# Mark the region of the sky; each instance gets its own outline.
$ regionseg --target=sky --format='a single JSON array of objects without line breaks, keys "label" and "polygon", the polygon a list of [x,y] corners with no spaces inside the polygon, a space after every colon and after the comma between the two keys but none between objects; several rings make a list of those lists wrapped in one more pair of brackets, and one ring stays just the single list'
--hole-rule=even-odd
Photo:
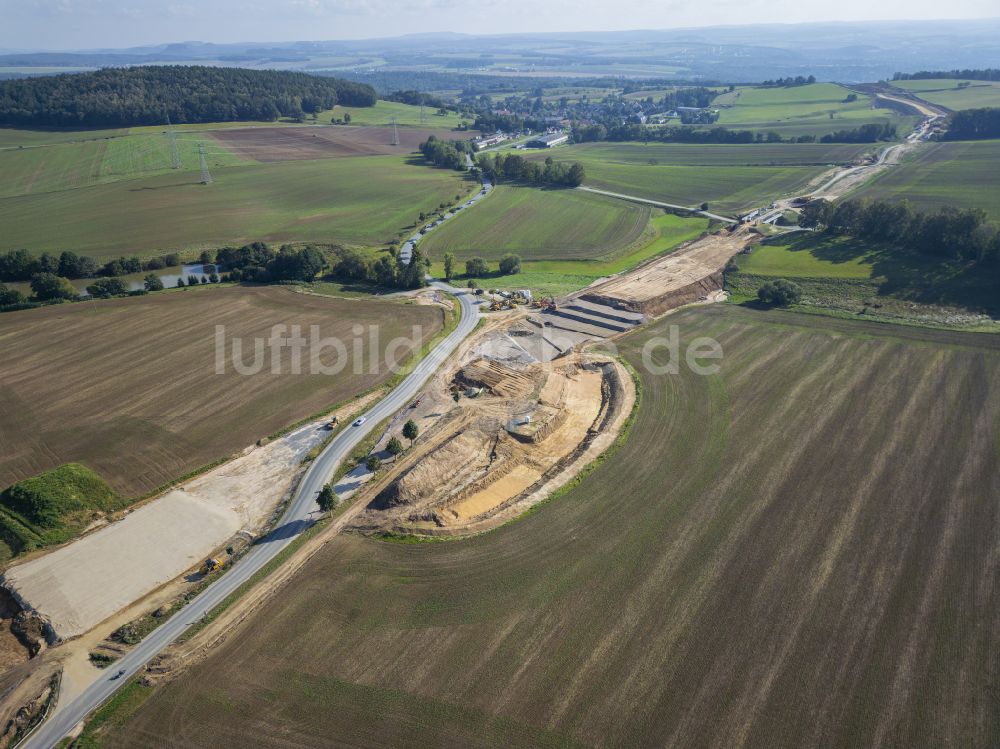
[{"label": "sky", "polygon": [[423,32],[507,33],[516,32],[657,29],[777,22],[786,23],[828,21],[967,19],[999,16],[997,0],[952,0],[945,4],[932,0],[706,0],[697,3],[674,0],[511,0],[314,0],[0,0],[0,50],[117,48],[189,40],[222,42],[321,40],[376,38]]}]

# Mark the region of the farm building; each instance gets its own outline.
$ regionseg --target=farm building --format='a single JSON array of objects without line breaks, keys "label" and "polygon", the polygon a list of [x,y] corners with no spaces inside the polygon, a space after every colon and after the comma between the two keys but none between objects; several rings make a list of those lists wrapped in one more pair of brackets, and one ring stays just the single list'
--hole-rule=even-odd
[{"label": "farm building", "polygon": [[493,135],[481,137],[472,141],[476,151],[496,145],[508,139],[508,136],[502,133],[498,133]]},{"label": "farm building", "polygon": [[537,136],[527,141],[525,145],[530,148],[550,148],[568,142],[569,136],[565,133],[559,132],[557,133],[545,134]]}]

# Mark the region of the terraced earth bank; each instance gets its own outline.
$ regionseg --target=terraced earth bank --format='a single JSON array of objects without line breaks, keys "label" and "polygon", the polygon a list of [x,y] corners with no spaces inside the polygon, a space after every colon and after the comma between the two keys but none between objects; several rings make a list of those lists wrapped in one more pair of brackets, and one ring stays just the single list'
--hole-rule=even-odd
[{"label": "terraced earth bank", "polygon": [[[1000,513],[1000,344],[995,338],[715,306],[684,311],[624,338],[620,349],[641,375],[641,404],[627,441],[578,486],[519,521],[466,541],[402,544],[343,534],[330,541],[251,623],[235,630],[211,656],[171,683],[130,693],[131,719],[119,713],[102,736],[105,746],[217,746],[251,740],[258,746],[328,746],[332,736],[345,745],[823,747],[991,746],[1000,742],[996,652],[1000,646]],[[698,336],[712,336],[724,347],[717,374],[655,374],[643,364],[642,348],[677,324],[681,349]],[[666,366],[670,346],[654,345],[648,362]]]}]

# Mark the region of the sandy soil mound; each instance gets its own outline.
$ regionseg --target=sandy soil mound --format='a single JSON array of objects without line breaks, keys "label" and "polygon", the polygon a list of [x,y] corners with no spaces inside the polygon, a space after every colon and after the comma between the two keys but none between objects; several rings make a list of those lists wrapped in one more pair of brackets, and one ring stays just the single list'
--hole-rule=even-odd
[{"label": "sandy soil mound", "polygon": [[567,480],[612,443],[635,397],[631,378],[615,360],[583,353],[548,363],[512,365],[480,356],[455,373],[451,385],[458,392],[472,388],[477,397],[461,399],[386,475],[371,488],[374,497],[352,526],[365,532],[386,531],[435,535],[458,535],[485,530],[506,521],[551,493],[545,490],[558,477]]}]

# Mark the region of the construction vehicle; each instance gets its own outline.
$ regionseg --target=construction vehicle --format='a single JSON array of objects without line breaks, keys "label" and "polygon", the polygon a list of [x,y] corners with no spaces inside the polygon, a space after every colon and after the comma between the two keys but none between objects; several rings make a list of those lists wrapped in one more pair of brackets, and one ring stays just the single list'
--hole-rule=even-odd
[{"label": "construction vehicle", "polygon": [[214,557],[206,559],[201,568],[201,573],[206,575],[219,569],[223,566],[222,561]]}]

